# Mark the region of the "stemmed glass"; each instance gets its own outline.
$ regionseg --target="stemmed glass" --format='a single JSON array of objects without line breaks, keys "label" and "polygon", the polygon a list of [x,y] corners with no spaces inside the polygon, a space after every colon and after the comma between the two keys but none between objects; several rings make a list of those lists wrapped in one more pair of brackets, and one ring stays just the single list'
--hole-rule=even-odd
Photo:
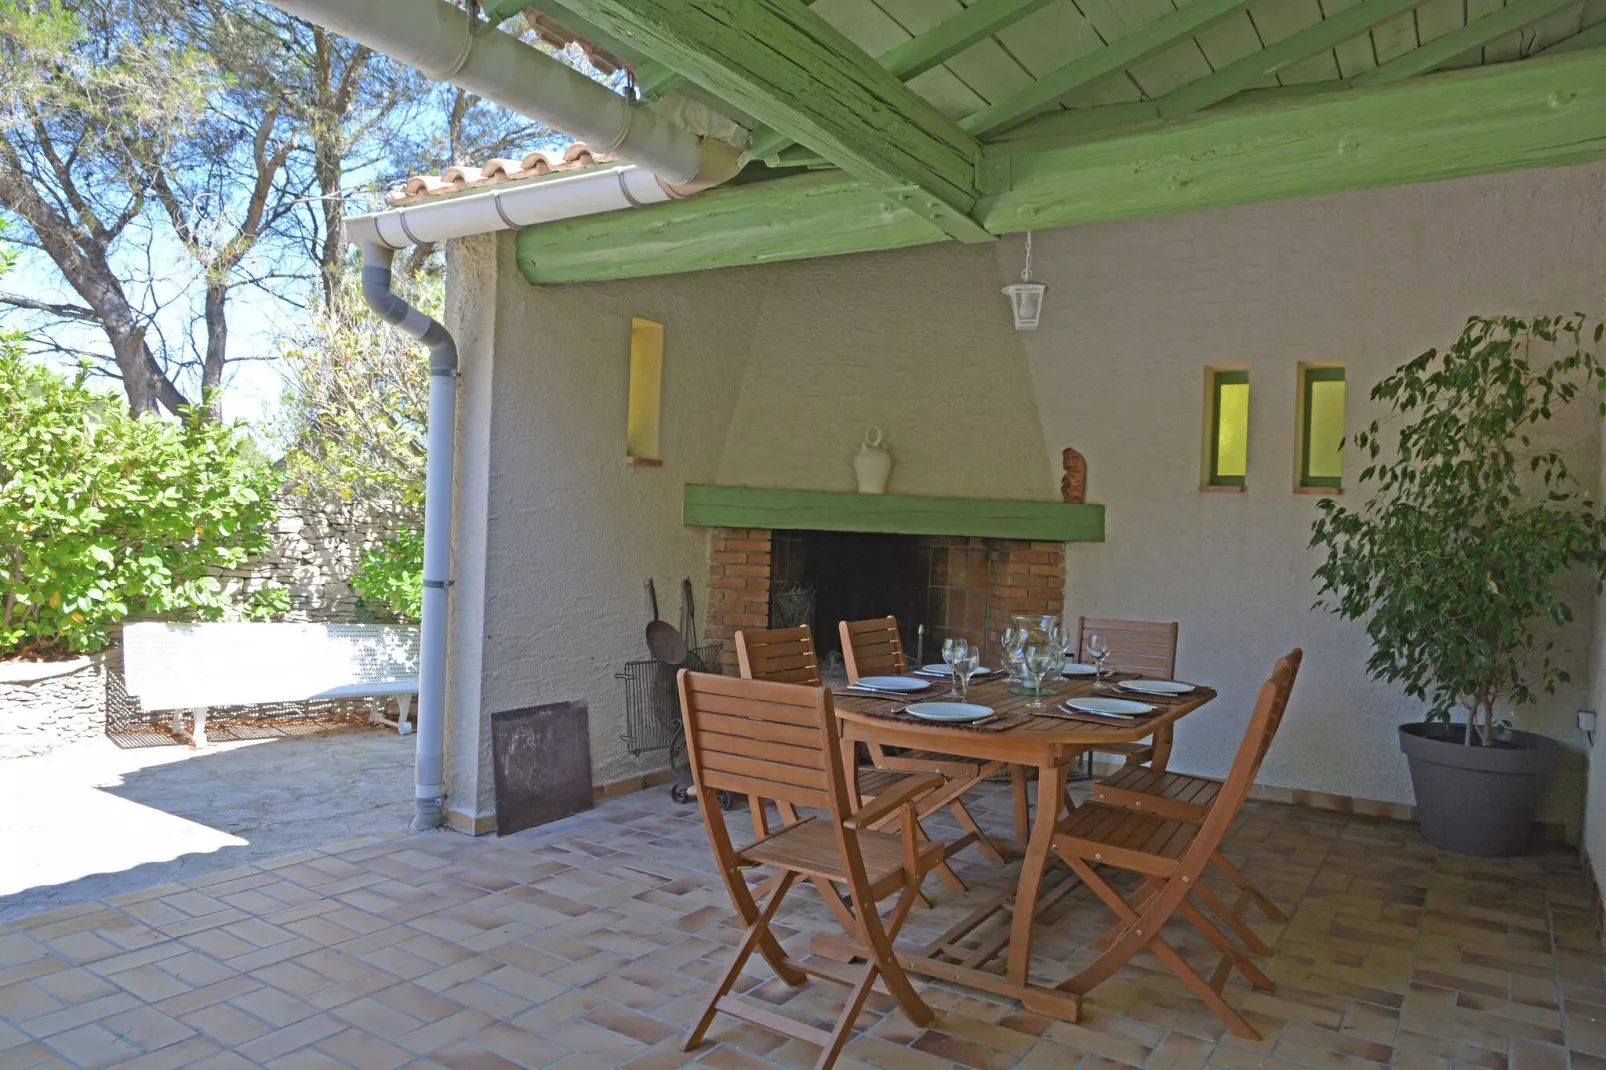
[{"label": "stemmed glass", "polygon": [[1044,681],[1053,670],[1062,665],[1062,659],[1058,649],[1051,647],[1033,647],[1026,650],[1024,657],[1025,673],[1029,676],[1034,698],[1026,707],[1036,709],[1046,708],[1042,699],[1044,695],[1054,694],[1043,687]]},{"label": "stemmed glass", "polygon": [[957,681],[958,675],[955,665],[956,659],[962,656],[968,645],[964,639],[949,638],[944,640],[942,651],[943,660],[948,665],[953,676],[953,681],[950,690],[944,697],[953,697],[959,694]]},{"label": "stemmed glass", "polygon": [[1005,629],[1001,638],[1001,655],[1008,672],[1008,678],[1024,684],[1025,682],[1022,667],[1023,648],[1026,640],[1026,632],[1022,629],[1012,626]]},{"label": "stemmed glass", "polygon": [[1088,655],[1093,659],[1095,666],[1095,689],[1103,688],[1104,668],[1104,662],[1110,656],[1111,650],[1107,641],[1101,635],[1094,634],[1087,636],[1086,647]]},{"label": "stemmed glass", "polygon": [[962,702],[967,701],[969,680],[980,665],[980,650],[959,640],[958,646],[964,648],[955,654],[952,664],[957,698]]}]

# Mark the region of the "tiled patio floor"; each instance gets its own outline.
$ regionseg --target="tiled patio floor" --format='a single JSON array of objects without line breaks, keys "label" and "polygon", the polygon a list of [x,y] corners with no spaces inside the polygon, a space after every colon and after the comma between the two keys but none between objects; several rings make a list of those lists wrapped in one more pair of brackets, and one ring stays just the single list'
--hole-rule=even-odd
[{"label": "tiled patio floor", "polygon": [[[737,935],[695,812],[654,791],[608,801],[592,813],[502,840],[442,833],[353,843],[0,924],[0,1070],[21,1067],[632,1067],[809,1067],[817,1050],[723,1018],[698,1052],[680,1054],[677,1041]],[[1568,850],[1493,862],[1440,854],[1422,845],[1410,825],[1264,803],[1247,808],[1230,850],[1293,914],[1287,927],[1267,927],[1276,995],[1229,989],[1265,1038],[1257,1044],[1227,1036],[1153,959],[1140,959],[1092,995],[1080,1024],[1057,1022],[938,983],[922,986],[940,1019],[918,1030],[875,996],[841,1068],[1284,1067],[1606,1068],[1606,982],[1581,868]],[[1068,896],[1036,967],[1063,971],[1105,922],[1100,908],[1084,890]],[[1011,877],[968,852],[955,861],[972,890],[965,897],[928,882],[934,910],[915,913],[921,932],[940,926]],[[764,975],[751,978],[752,993],[822,1022],[834,1018],[842,991],[821,981],[795,993]],[[783,916],[796,954],[813,928],[830,929],[823,905],[805,890]],[[994,791],[975,807],[985,826],[1007,828],[1006,796]],[[1179,933],[1183,955],[1198,959],[1201,946]]]}]

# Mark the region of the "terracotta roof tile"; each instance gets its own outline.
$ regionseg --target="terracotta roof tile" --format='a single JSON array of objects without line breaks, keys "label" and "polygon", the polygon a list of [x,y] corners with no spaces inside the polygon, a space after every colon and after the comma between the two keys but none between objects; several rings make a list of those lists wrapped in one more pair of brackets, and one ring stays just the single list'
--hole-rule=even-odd
[{"label": "terracotta roof tile", "polygon": [[536,150],[519,159],[493,157],[481,166],[461,165],[447,168],[439,175],[415,175],[388,194],[387,199],[392,206],[412,203],[432,197],[503,182],[512,181],[560,171],[580,170],[592,166],[617,162],[618,156],[594,152],[583,143],[575,142],[560,151]]}]

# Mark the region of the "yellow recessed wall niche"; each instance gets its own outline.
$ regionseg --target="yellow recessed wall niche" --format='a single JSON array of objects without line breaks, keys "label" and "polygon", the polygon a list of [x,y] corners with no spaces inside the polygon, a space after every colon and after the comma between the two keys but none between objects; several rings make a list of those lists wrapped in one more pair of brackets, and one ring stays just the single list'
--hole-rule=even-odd
[{"label": "yellow recessed wall niche", "polygon": [[640,461],[661,461],[661,403],[664,329],[661,323],[633,317],[631,330],[627,432],[627,457]]},{"label": "yellow recessed wall niche", "polygon": [[1208,369],[1207,374],[1205,466],[1205,486],[1241,488],[1245,485],[1247,473],[1249,418],[1249,383],[1247,369]]}]

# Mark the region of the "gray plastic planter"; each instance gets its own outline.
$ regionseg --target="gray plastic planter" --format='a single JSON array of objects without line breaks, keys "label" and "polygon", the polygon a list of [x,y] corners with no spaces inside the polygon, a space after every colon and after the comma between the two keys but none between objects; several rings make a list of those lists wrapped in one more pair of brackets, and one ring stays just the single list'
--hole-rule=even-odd
[{"label": "gray plastic planter", "polygon": [[1510,732],[1497,747],[1465,746],[1460,740],[1460,725],[1452,738],[1448,726],[1415,723],[1399,727],[1400,745],[1408,760],[1424,839],[1431,845],[1460,853],[1485,856],[1511,856],[1523,852],[1557,754],[1557,743],[1548,737],[1519,731]]}]

